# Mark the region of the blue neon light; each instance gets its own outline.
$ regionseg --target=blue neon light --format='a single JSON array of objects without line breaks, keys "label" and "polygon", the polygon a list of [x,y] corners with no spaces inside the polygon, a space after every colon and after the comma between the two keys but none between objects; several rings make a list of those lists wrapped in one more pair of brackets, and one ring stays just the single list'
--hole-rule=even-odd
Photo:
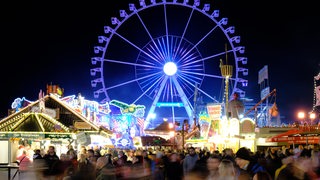
[{"label": "blue neon light", "polygon": [[159,102],[155,104],[157,105],[155,106],[160,107],[183,107],[184,106],[182,102]]}]

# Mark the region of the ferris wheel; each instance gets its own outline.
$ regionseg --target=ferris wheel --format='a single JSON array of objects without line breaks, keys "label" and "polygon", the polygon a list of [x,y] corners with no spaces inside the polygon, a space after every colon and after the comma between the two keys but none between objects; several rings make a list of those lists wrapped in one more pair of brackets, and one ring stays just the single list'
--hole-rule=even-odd
[{"label": "ferris wheel", "polygon": [[[184,113],[192,120],[194,116],[194,102],[200,93],[203,101],[207,103],[222,103],[226,98],[225,91],[232,93],[237,92],[243,97],[246,93],[243,89],[248,83],[244,76],[248,75],[248,69],[242,66],[247,64],[247,59],[244,55],[245,49],[240,43],[240,36],[235,36],[235,26],[228,26],[228,18],[220,17],[219,10],[211,10],[211,4],[201,4],[199,0],[195,0],[191,3],[187,0],[178,1],[174,0],[151,1],[140,0],[128,4],[128,10],[120,9],[118,17],[111,17],[110,23],[104,27],[104,34],[98,37],[98,45],[94,47],[95,56],[90,59],[93,66],[90,70],[92,78],[91,83],[94,90],[94,97],[103,103],[116,99],[129,104],[141,104],[146,106],[147,116],[146,120],[150,122],[150,118],[152,114],[161,112],[163,117],[173,117],[180,113]],[[231,71],[232,76],[228,77],[230,85],[225,86],[225,77],[220,69],[221,61],[233,67]]]}]

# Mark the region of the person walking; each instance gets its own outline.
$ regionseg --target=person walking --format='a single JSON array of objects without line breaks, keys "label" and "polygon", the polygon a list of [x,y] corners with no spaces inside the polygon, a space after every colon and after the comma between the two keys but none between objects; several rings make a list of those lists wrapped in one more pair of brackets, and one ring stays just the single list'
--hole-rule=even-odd
[{"label": "person walking", "polygon": [[234,165],[234,164],[231,160],[227,159],[222,159],[222,161],[220,163],[218,168],[219,176],[218,180],[235,180],[239,179],[237,177],[236,171]]},{"label": "person walking", "polygon": [[263,166],[258,163],[258,161],[251,156],[251,152],[248,148],[244,147],[241,147],[236,153],[235,157],[235,161],[238,166],[239,166],[240,170],[240,172],[243,170],[250,175],[251,179],[252,179],[255,174],[260,171],[266,171],[266,170]]},{"label": "person walking", "polygon": [[185,157],[183,161],[183,175],[186,176],[194,167],[196,163],[199,158],[199,156],[196,152],[194,147],[190,147],[188,151],[189,152]]},{"label": "person walking", "polygon": [[219,177],[219,166],[221,162],[222,159],[221,156],[217,155],[211,155],[207,160],[207,168],[209,172],[208,177],[207,175],[206,180],[217,180]]},{"label": "person walking", "polygon": [[23,150],[21,155],[18,157],[17,156],[17,160],[19,167],[19,179],[21,179],[26,176],[26,173],[30,170],[32,163],[32,159],[31,161],[28,155],[27,156],[27,151],[25,150]]},{"label": "person walking", "polygon": [[180,161],[179,158],[178,154],[174,152],[170,155],[169,156],[169,161],[166,165],[166,173],[167,180],[182,180],[183,174],[182,166]]},{"label": "person walking", "polygon": [[47,153],[48,154],[45,154],[43,158],[46,164],[47,169],[45,169],[44,173],[44,177],[51,180],[52,179],[56,179],[56,177],[63,172],[59,172],[60,168],[58,168],[58,167],[60,163],[60,159],[57,155],[54,146],[49,146]]}]

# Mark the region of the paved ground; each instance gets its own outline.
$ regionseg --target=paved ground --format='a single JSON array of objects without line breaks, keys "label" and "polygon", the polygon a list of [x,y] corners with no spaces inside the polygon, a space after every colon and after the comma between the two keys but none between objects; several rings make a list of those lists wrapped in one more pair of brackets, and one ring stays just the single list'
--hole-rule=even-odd
[{"label": "paved ground", "polygon": [[[11,177],[10,175],[11,179],[9,180],[37,180],[37,179],[34,174],[33,172],[28,173],[26,174],[20,175],[21,177],[19,178],[19,174],[16,174],[15,178],[13,179],[11,178],[13,178],[15,174],[17,169],[12,169],[11,172]],[[8,170],[6,169],[0,169],[0,180],[7,180],[8,178]]]},{"label": "paved ground", "polygon": [[[7,180],[8,178],[8,169],[1,168],[0,171],[0,179],[3,180]],[[12,169],[11,172],[11,176],[10,176],[12,179],[17,169]],[[16,177],[15,176],[14,180],[19,180],[19,178],[17,174]]]}]

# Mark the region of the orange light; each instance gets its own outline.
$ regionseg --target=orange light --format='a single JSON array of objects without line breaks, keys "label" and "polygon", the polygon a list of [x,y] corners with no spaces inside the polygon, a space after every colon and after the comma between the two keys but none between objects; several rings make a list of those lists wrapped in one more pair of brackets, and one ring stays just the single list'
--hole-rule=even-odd
[{"label": "orange light", "polygon": [[303,112],[298,112],[298,118],[300,119],[304,119],[305,117],[305,113]]},{"label": "orange light", "polygon": [[316,114],[312,112],[309,114],[309,118],[313,120],[316,118]]},{"label": "orange light", "polygon": [[173,127],[173,123],[169,123],[169,128],[172,129]]}]

